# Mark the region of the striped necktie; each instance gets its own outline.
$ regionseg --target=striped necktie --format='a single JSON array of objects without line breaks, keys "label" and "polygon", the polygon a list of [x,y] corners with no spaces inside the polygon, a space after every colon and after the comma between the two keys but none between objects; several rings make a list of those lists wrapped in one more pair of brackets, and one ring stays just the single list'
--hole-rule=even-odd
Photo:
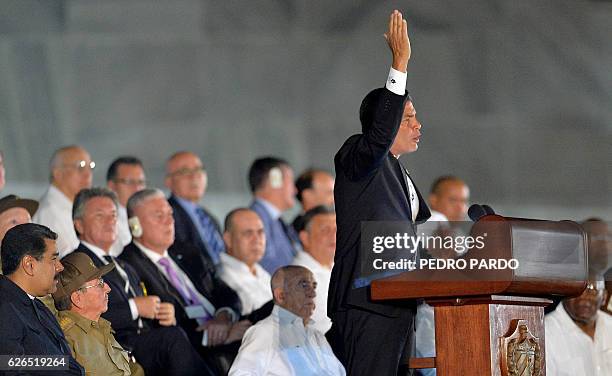
[{"label": "striped necktie", "polygon": [[218,264],[220,261],[219,255],[225,250],[225,248],[223,240],[211,218],[201,207],[197,207],[196,212],[199,222],[203,231],[204,239],[202,239],[205,244],[214,263],[214,264]]}]

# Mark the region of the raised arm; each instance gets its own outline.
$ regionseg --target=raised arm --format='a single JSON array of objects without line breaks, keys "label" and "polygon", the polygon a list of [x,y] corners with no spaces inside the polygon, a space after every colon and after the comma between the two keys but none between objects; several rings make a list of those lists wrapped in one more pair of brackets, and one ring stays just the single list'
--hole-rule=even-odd
[{"label": "raised arm", "polygon": [[363,133],[349,138],[336,155],[335,161],[349,178],[353,180],[358,180],[376,170],[387,156],[397,134],[404,108],[405,101],[407,68],[411,55],[411,48],[407,30],[407,24],[399,11],[394,10],[389,19],[388,29],[384,36],[391,51],[392,63],[385,88],[376,89],[368,94],[362,103],[360,111],[360,117]]}]

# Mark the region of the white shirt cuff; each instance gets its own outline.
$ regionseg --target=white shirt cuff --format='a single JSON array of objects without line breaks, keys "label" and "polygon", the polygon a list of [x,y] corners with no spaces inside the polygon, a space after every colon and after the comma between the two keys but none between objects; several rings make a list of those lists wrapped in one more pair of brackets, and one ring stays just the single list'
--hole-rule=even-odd
[{"label": "white shirt cuff", "polygon": [[388,78],[386,82],[386,88],[392,92],[398,95],[405,96],[406,87],[407,73],[402,72],[398,71],[391,67],[389,73]]},{"label": "white shirt cuff", "polygon": [[227,312],[230,315],[232,323],[237,321],[239,317],[234,310],[229,307],[222,307],[215,312],[215,316],[223,312]]},{"label": "white shirt cuff", "polygon": [[139,316],[139,314],[137,306],[134,299],[133,298],[128,300],[129,305],[132,316],[132,320],[136,320]]}]

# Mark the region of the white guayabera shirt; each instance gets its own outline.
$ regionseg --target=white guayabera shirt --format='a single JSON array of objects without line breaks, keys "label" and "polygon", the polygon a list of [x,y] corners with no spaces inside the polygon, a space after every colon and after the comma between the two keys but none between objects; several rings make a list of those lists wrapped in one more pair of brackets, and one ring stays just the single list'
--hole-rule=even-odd
[{"label": "white guayabera shirt", "polygon": [[335,356],[329,344],[322,333],[311,327],[312,321],[305,326],[302,319],[289,311],[277,306],[275,306],[270,316],[248,329],[243,339],[238,355],[229,372],[229,376],[259,375],[274,376],[317,376],[346,375],[345,369]]},{"label": "white guayabera shirt", "polygon": [[612,316],[602,311],[598,311],[594,338],[593,340],[576,325],[564,309],[563,304],[559,304],[555,310],[545,317],[546,355],[546,368],[548,376],[612,376]]}]

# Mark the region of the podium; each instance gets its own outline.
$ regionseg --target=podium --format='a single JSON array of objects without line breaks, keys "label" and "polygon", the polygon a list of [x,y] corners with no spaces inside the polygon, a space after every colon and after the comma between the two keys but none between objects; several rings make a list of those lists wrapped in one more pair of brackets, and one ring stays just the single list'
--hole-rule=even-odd
[{"label": "podium", "polygon": [[[588,276],[587,251],[588,244],[585,233],[577,223],[569,221],[544,221],[487,215],[474,224],[470,232],[471,237],[486,236],[487,240],[482,249],[470,249],[463,258],[467,265],[478,263],[479,267],[449,270],[416,270],[373,281],[370,292],[373,300],[386,301],[422,298],[434,308],[436,357],[432,358],[411,358],[408,365],[412,368],[436,368],[438,376],[478,375],[515,376],[545,375],[546,346],[544,324],[544,307],[551,303],[553,297],[579,296],[586,287]],[[501,270],[481,268],[482,260],[517,260],[519,267]]]}]

